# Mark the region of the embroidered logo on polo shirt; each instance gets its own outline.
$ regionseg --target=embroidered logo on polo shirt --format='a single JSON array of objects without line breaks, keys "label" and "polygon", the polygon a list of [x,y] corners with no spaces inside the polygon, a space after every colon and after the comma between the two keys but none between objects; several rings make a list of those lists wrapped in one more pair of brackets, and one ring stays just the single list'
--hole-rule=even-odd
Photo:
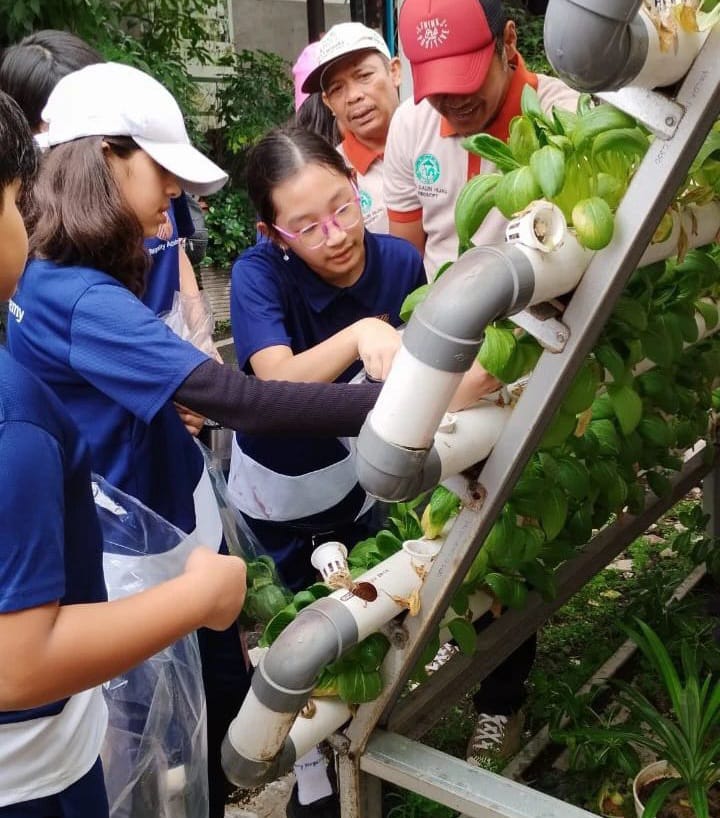
[{"label": "embroidered logo on polo shirt", "polygon": [[421,21],[417,26],[416,30],[418,43],[422,48],[431,49],[440,47],[448,38],[450,34],[450,30],[449,25],[446,19],[436,17],[429,20]]},{"label": "embroidered logo on polo shirt", "polygon": [[372,198],[368,192],[362,189],[359,193],[359,202],[363,216],[365,217],[369,215],[371,211],[372,207]]},{"label": "embroidered logo on polo shirt", "polygon": [[422,184],[433,184],[437,182],[440,177],[440,165],[438,160],[433,154],[425,153],[418,157],[415,163],[415,175],[418,181]]}]

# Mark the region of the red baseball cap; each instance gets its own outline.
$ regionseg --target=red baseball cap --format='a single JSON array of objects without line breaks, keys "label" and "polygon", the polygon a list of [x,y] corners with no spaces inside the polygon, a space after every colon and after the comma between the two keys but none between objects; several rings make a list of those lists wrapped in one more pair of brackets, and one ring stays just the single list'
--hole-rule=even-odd
[{"label": "red baseball cap", "polygon": [[501,0],[406,0],[401,7],[399,19],[399,36],[412,70],[414,99],[416,103],[433,94],[467,94],[478,90],[485,81],[495,49],[496,38],[502,35],[505,13]]}]

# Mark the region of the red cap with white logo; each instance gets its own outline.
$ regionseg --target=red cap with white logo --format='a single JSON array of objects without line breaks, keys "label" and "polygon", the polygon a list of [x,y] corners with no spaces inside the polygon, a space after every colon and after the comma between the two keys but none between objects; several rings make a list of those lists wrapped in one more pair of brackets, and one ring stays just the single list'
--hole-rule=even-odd
[{"label": "red cap with white logo", "polygon": [[406,0],[401,7],[399,19],[399,36],[412,70],[414,99],[416,103],[433,94],[469,94],[479,89],[485,81],[495,49],[496,38],[502,35],[505,14],[501,0]]}]

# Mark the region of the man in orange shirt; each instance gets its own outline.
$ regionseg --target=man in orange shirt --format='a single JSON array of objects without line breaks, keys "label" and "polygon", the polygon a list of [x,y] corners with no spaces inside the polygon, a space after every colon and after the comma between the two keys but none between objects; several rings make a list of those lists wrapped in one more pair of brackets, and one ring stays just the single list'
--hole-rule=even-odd
[{"label": "man in orange shirt", "polygon": [[[466,181],[479,173],[492,173],[496,166],[469,153],[462,147],[462,138],[482,131],[506,141],[511,120],[521,113],[520,100],[525,84],[536,89],[541,107],[547,111],[553,106],[575,111],[579,94],[556,78],[529,72],[517,48],[516,24],[508,18],[501,0],[405,0],[400,12],[399,35],[412,70],[414,99],[407,100],[398,108],[389,130],[384,160],[384,188],[391,233],[409,239],[423,253],[427,275],[432,280],[441,264],[457,259],[458,245],[454,222],[454,203]],[[506,221],[497,210],[491,211],[476,235],[475,244],[487,244],[504,240]]]},{"label": "man in orange shirt", "polygon": [[334,115],[343,138],[337,149],[356,172],[361,205],[366,228],[377,233],[389,232],[383,193],[383,157],[391,119],[399,104],[400,63],[398,58],[391,58],[387,45],[377,32],[360,23],[351,22],[334,25],[319,42],[317,52],[318,65],[303,82],[302,91],[306,93],[322,92],[324,102]]}]

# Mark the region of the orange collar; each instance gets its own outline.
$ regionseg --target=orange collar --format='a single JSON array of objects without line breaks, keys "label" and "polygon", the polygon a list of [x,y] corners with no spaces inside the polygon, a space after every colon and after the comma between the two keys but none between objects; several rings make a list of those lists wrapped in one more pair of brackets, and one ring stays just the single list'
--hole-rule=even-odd
[{"label": "orange collar", "polygon": [[[513,62],[514,69],[512,78],[504,101],[494,120],[487,126],[483,132],[491,135],[503,141],[507,141],[509,134],[509,126],[512,119],[521,114],[521,97],[524,86],[528,84],[536,90],[538,85],[538,78],[536,74],[528,71],[520,54]],[[441,116],[440,129],[440,137],[454,136],[458,134],[445,118]]]},{"label": "orange collar", "polygon": [[365,175],[372,164],[375,160],[383,158],[383,152],[374,150],[359,141],[352,133],[348,131],[341,145],[346,156],[355,170],[362,175]]}]

